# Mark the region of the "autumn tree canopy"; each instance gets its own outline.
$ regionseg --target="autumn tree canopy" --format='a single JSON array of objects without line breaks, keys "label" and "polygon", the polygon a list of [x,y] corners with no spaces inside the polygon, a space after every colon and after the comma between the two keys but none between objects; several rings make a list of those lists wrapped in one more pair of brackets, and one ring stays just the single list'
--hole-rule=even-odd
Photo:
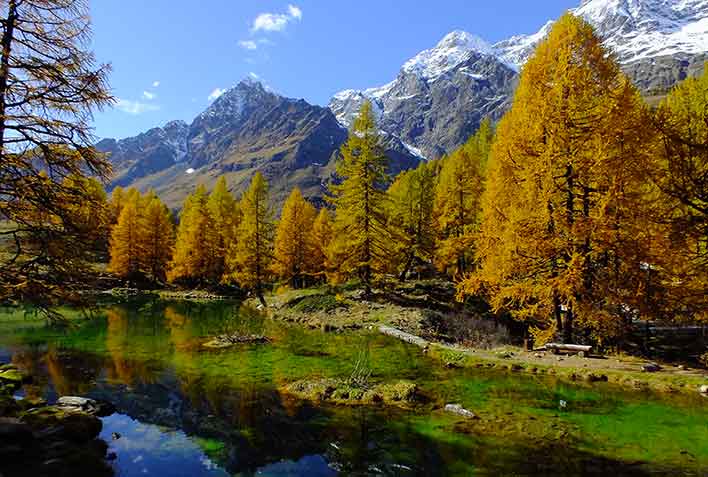
[{"label": "autumn tree canopy", "polygon": [[476,255],[480,269],[461,283],[459,289],[462,296],[485,290],[495,310],[510,310],[517,318],[535,324],[549,336],[562,329],[565,342],[572,342],[574,325],[580,325],[601,335],[611,335],[619,322],[615,318],[623,306],[640,305],[646,273],[642,272],[642,263],[652,263],[649,248],[653,235],[647,221],[646,199],[649,193],[645,174],[650,163],[648,116],[640,94],[622,73],[589,24],[569,13],[558,21],[523,69],[512,109],[500,122],[493,148],[486,190],[482,202],[482,220]]},{"label": "autumn tree canopy", "polygon": [[314,207],[303,198],[300,188],[295,187],[283,206],[281,216],[276,230],[274,251],[273,270],[279,278],[288,280],[296,289],[305,285],[305,277],[313,275],[315,267],[312,240],[312,229],[317,213]]},{"label": "autumn tree canopy", "polygon": [[257,172],[254,176],[248,189],[244,194],[240,203],[241,219],[236,234],[236,239],[230,248],[226,260],[227,272],[224,278],[225,282],[238,284],[242,287],[253,291],[262,303],[265,303],[263,292],[263,286],[271,277],[271,264],[273,257],[273,243],[274,233],[273,214],[269,196],[268,183],[261,173]]},{"label": "autumn tree canopy", "polygon": [[373,274],[385,271],[389,257],[389,245],[386,212],[387,197],[384,190],[388,181],[387,172],[388,160],[384,153],[379,133],[372,110],[371,104],[367,101],[363,105],[351,128],[347,142],[341,147],[341,157],[337,164],[337,173],[342,182],[330,186],[332,194],[331,201],[336,209],[334,225],[334,239],[330,247],[330,254],[340,275],[345,277],[354,274],[362,280],[366,291],[370,293]]},{"label": "autumn tree canopy", "polygon": [[708,318],[708,235],[708,66],[699,78],[688,78],[673,89],[660,105],[656,113],[656,124],[659,131],[657,139],[657,166],[651,169],[653,179],[664,196],[655,218],[665,229],[671,245],[657,252],[657,261],[670,284],[666,288],[669,312],[680,310],[682,316]]},{"label": "autumn tree canopy", "polygon": [[394,249],[390,260],[395,266],[401,280],[404,280],[416,260],[426,263],[431,263],[434,257],[437,234],[434,211],[436,179],[434,165],[423,162],[416,169],[405,171],[399,174],[388,189],[390,200],[389,224],[394,233]]},{"label": "autumn tree canopy", "polygon": [[436,189],[434,208],[439,239],[437,244],[435,261],[439,270],[453,277],[459,277],[465,272],[470,270],[473,257],[473,248],[474,236],[477,231],[480,214],[480,201],[484,186],[484,175],[492,140],[493,133],[489,119],[485,119],[476,133],[463,145],[454,151],[448,157],[443,158]]},{"label": "autumn tree canopy", "polygon": [[[93,204],[98,198],[90,189],[65,182],[68,177],[80,178],[92,175],[103,178],[109,173],[108,163],[93,147],[90,120],[94,111],[110,104],[113,100],[107,84],[108,66],[97,64],[90,49],[90,29],[87,0],[9,0],[0,5],[1,50],[0,57],[0,214],[6,222],[2,232],[4,257],[0,264],[0,298],[14,297],[44,305],[51,304],[60,295],[64,301],[79,297],[73,292],[84,286],[93,252],[83,244],[92,238],[81,237],[85,229],[74,220],[84,220],[69,204]],[[67,245],[61,251],[55,247],[60,239]],[[42,210],[42,221],[37,221],[39,214],[31,212]]]}]

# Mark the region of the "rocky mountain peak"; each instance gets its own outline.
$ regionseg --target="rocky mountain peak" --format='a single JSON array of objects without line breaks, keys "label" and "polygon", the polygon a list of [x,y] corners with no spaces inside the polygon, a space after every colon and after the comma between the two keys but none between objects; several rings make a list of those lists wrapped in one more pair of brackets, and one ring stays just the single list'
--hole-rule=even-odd
[{"label": "rocky mountain peak", "polygon": [[[640,62],[649,62],[670,56],[679,57],[683,60],[688,56],[703,55],[708,51],[708,0],[584,0],[578,7],[569,11],[588,21],[604,41],[605,46],[612,51],[623,65],[629,65]],[[546,37],[553,23],[548,21],[537,33],[529,35],[519,35],[493,45],[505,60],[518,66],[522,65],[530,56],[539,42]],[[647,89],[652,85],[642,81],[639,85]],[[667,78],[667,84],[676,79],[681,79],[679,74],[677,78]],[[629,68],[632,72],[638,68]]]},{"label": "rocky mountain peak", "polygon": [[474,53],[485,55],[496,55],[495,50],[491,45],[476,35],[460,30],[455,30],[448,34],[433,48],[422,51],[403,65],[402,71],[406,73],[414,73],[427,80],[431,81],[465,61]]}]

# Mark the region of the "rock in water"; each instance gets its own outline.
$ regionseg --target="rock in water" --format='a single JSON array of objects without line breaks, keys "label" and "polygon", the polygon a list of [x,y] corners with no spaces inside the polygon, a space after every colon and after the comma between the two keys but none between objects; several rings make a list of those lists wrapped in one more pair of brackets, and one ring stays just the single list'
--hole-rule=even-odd
[{"label": "rock in water", "polygon": [[115,407],[110,403],[82,397],[72,396],[62,396],[57,401],[56,406],[67,411],[79,411],[102,417],[110,415],[115,412]]},{"label": "rock in water", "polygon": [[82,397],[72,396],[61,396],[57,401],[56,405],[61,407],[65,407],[78,408],[84,411],[88,411],[96,407],[97,403],[92,399]]},{"label": "rock in water", "polygon": [[17,370],[10,368],[0,372],[0,382],[4,382],[13,385],[19,385],[26,381],[27,377]]},{"label": "rock in water", "polygon": [[50,406],[28,411],[20,415],[20,420],[41,433],[46,432],[75,443],[86,443],[96,438],[102,430],[102,421],[96,416],[75,409],[71,410],[56,406]]},{"label": "rock in water", "polygon": [[459,404],[447,404],[444,408],[446,412],[450,412],[469,419],[478,419],[479,417],[471,411],[463,407]]}]

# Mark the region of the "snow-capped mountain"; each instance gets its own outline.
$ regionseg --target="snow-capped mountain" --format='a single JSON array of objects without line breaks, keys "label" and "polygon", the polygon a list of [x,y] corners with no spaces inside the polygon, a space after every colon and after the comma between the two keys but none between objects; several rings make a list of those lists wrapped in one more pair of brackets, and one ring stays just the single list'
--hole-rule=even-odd
[{"label": "snow-capped mountain", "polygon": [[496,43],[494,47],[496,54],[504,60],[508,64],[513,66],[517,71],[524,64],[533,53],[538,43],[544,39],[550,31],[554,23],[553,21],[548,21],[537,33],[529,35],[516,35],[506,40]]},{"label": "snow-capped mountain", "polygon": [[[492,45],[473,34],[458,30],[449,33],[435,47],[423,51],[404,63],[396,79],[384,86],[360,90],[344,90],[334,95],[328,105],[341,124],[348,127],[363,101],[370,99],[382,130],[400,139],[406,146],[428,158],[438,157],[460,145],[476,128],[480,119],[486,116],[496,119],[503,113],[510,102],[518,71],[533,53],[539,42],[546,38],[555,22],[549,21],[532,35],[517,35]],[[686,76],[700,73],[708,56],[708,0],[584,0],[580,6],[570,11],[592,24],[608,48],[614,52],[625,71],[645,93],[663,93]]]},{"label": "snow-capped mountain", "polygon": [[[306,196],[317,199],[323,195],[324,186],[334,172],[333,159],[346,137],[346,130],[364,100],[370,100],[382,131],[393,174],[403,169],[415,166],[420,160],[440,157],[462,144],[476,130],[483,117],[499,118],[509,107],[521,67],[553,27],[550,20],[533,35],[518,35],[492,45],[475,35],[458,30],[449,33],[435,46],[421,52],[403,63],[396,78],[383,86],[360,90],[344,90],[334,95],[327,108],[278,95],[253,77],[246,78],[217,99],[190,124],[174,121],[134,137],[121,140],[105,139],[96,145],[101,151],[110,152],[115,174],[113,184],[155,189],[171,206],[177,207],[198,182],[209,184],[219,175],[225,175],[232,190],[241,191],[255,170],[261,170],[270,180],[276,201],[282,201],[293,186],[300,186]],[[686,76],[700,73],[708,56],[708,0],[585,0],[571,12],[589,21],[621,63],[623,69],[645,93],[663,93]]]},{"label": "snow-capped mountain", "polygon": [[[645,91],[664,91],[683,78],[701,71],[708,52],[708,0],[584,0],[578,8],[570,10],[573,14],[581,17],[591,24],[609,49],[614,53],[626,72]],[[532,35],[519,35],[493,45],[500,57],[518,68],[526,62],[539,42],[546,37],[552,26],[552,20]]]},{"label": "snow-capped mountain", "polygon": [[425,50],[409,60],[402,66],[402,72],[416,75],[428,81],[434,81],[456,66],[467,60],[471,53],[495,56],[496,52],[490,44],[477,36],[461,30],[455,30],[444,37],[434,48]]},{"label": "snow-capped mountain", "polygon": [[[316,200],[323,196],[324,186],[334,171],[333,158],[347,137],[347,133],[328,108],[312,105],[301,99],[286,98],[274,92],[260,82],[250,77],[243,80],[220,96],[189,125],[181,121],[174,121],[135,137],[120,140],[104,139],[96,145],[99,150],[110,153],[109,159],[115,168],[112,185],[135,186],[142,190],[153,189],[172,207],[180,207],[183,199],[199,183],[211,184],[219,176],[225,176],[231,189],[239,193],[244,189],[255,171],[259,169],[269,180],[276,204],[282,202],[294,186],[299,186],[306,197]],[[387,153],[391,160],[391,174],[416,165],[421,160],[393,138],[387,138]]]},{"label": "snow-capped mountain", "polygon": [[503,114],[513,89],[516,71],[500,59],[495,49],[488,43],[476,36],[466,32],[456,30],[445,36],[435,47],[423,51],[403,64],[396,79],[383,86],[362,90],[344,90],[335,95],[328,105],[341,124],[348,127],[364,100],[370,100],[382,131],[398,139],[412,153],[428,159],[439,157],[461,144],[478,126],[480,121],[486,116],[497,118]]}]

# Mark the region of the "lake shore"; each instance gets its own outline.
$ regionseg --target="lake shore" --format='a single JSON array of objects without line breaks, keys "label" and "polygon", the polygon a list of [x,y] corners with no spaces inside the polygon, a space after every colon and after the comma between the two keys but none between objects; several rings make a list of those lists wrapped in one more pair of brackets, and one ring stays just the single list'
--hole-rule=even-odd
[{"label": "lake shore", "polygon": [[626,354],[612,355],[567,353],[556,354],[545,350],[527,351],[521,347],[507,344],[489,348],[473,347],[454,342],[434,329],[431,316],[452,311],[452,306],[445,310],[444,296],[428,294],[417,297],[408,296],[408,306],[394,303],[382,294],[365,299],[360,292],[353,291],[334,294],[323,288],[311,288],[300,290],[287,290],[267,295],[265,308],[252,298],[245,301],[247,305],[260,309],[268,318],[334,333],[360,329],[374,330],[399,338],[395,333],[386,333],[387,329],[397,330],[416,339],[407,341],[417,345],[432,359],[449,368],[492,368],[503,371],[553,376],[570,382],[591,384],[598,382],[606,382],[634,390],[649,390],[662,393],[702,394],[708,398],[705,387],[708,383],[708,370],[652,360]]}]

